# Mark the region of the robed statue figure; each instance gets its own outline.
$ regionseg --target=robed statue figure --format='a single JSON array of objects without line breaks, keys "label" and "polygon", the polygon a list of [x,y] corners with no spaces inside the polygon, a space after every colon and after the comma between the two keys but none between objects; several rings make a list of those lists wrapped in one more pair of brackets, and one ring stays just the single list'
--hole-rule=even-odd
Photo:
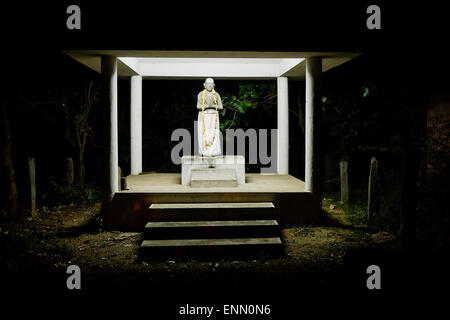
[{"label": "robed statue figure", "polygon": [[211,157],[221,155],[220,134],[219,112],[223,107],[220,95],[214,89],[215,86],[213,78],[207,78],[204,83],[204,87],[205,89],[198,94],[197,103],[197,109],[199,110],[198,117],[198,138],[199,154],[202,156],[209,156]]}]

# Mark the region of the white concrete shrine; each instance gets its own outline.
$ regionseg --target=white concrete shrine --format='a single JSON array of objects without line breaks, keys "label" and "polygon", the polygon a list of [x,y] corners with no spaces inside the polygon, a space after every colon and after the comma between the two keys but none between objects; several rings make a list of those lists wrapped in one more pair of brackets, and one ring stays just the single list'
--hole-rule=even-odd
[{"label": "white concrete shrine", "polygon": [[139,175],[142,171],[142,81],[146,79],[196,79],[203,80],[209,76],[217,80],[224,79],[273,79],[277,84],[277,124],[278,128],[277,147],[277,174],[289,175],[289,79],[305,80],[306,86],[305,131],[305,191],[311,193],[320,204],[320,182],[318,156],[318,115],[321,103],[320,85],[322,73],[356,57],[359,53],[323,52],[257,52],[235,51],[156,51],[146,50],[142,51],[124,50],[73,50],[65,53],[87,66],[103,74],[109,83],[110,103],[109,190],[111,200],[119,189],[118,182],[117,83],[117,77],[131,77],[131,96],[130,125],[131,175]]}]

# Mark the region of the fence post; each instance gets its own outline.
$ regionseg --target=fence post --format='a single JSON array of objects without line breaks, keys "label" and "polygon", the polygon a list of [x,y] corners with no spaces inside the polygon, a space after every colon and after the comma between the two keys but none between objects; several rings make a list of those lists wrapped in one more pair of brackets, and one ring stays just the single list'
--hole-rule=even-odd
[{"label": "fence post", "polygon": [[371,221],[375,212],[379,211],[380,207],[380,200],[379,196],[380,190],[379,167],[379,164],[375,157],[372,157],[370,163],[369,179],[368,186],[368,196],[367,219],[369,223]]},{"label": "fence post", "polygon": [[121,189],[122,185],[121,181],[122,179],[122,171],[120,165],[118,168],[118,191],[121,191],[122,187]]},{"label": "fence post", "polygon": [[36,181],[35,158],[29,156],[27,159],[29,177],[30,193],[30,207],[32,216],[35,217],[36,215]]},{"label": "fence post", "polygon": [[349,200],[349,196],[348,177],[348,165],[347,161],[341,161],[340,164],[340,173],[341,193],[341,202],[344,204],[348,204]]}]

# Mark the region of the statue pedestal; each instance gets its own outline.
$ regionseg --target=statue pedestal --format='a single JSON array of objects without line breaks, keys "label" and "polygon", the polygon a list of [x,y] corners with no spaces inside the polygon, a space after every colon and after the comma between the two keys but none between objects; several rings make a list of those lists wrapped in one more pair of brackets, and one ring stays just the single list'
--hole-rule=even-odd
[{"label": "statue pedestal", "polygon": [[245,160],[244,156],[233,156],[226,155],[222,156],[213,157],[191,156],[182,156],[182,184],[194,187],[234,187],[245,183]]}]

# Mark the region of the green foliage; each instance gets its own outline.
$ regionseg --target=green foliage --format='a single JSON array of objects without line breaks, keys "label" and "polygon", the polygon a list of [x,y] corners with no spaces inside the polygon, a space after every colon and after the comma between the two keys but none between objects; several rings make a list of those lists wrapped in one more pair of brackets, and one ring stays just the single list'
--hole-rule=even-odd
[{"label": "green foliage", "polygon": [[239,85],[238,95],[231,95],[231,97],[222,97],[224,108],[221,112],[222,121],[220,126],[222,131],[228,129],[232,129],[245,127],[249,125],[249,119],[252,112],[258,112],[260,115],[272,107],[276,106],[276,87],[274,83],[247,83]]},{"label": "green foliage", "polygon": [[101,215],[97,215],[95,218],[94,225],[95,223],[95,230],[99,231],[97,232],[102,232],[103,230],[103,219]]},{"label": "green foliage", "polygon": [[379,212],[374,213],[372,219],[368,224],[367,217],[367,205],[364,206],[360,204],[352,204],[344,208],[345,213],[349,222],[353,224],[367,224],[370,229],[375,232],[382,231],[386,231],[390,233],[395,234],[399,232],[399,204],[398,200],[394,199],[388,199],[384,198],[383,200],[382,206]]},{"label": "green foliage", "polygon": [[55,180],[50,180],[53,189],[54,195],[59,203],[59,204],[82,203],[87,204],[96,202],[100,199],[100,195],[99,191],[91,184],[85,184],[84,186],[80,186],[75,184],[69,185],[61,185],[54,181]]},{"label": "green foliage", "polygon": [[381,203],[379,211],[373,213],[371,221],[368,223],[367,214],[367,186],[356,188],[351,189],[349,197],[351,202],[344,206],[340,201],[340,193],[324,193],[324,197],[327,199],[326,204],[332,204],[339,208],[343,209],[347,221],[354,225],[367,225],[368,228],[374,232],[386,231],[392,234],[397,234],[399,231],[400,223],[399,219],[400,215],[399,213],[400,207],[398,190],[391,186],[386,186],[386,188],[380,197],[380,203]]},{"label": "green foliage", "polygon": [[366,208],[361,206],[362,205],[349,205],[344,207],[344,211],[347,216],[347,219],[350,223],[355,224],[366,224],[367,222],[367,213]]}]

